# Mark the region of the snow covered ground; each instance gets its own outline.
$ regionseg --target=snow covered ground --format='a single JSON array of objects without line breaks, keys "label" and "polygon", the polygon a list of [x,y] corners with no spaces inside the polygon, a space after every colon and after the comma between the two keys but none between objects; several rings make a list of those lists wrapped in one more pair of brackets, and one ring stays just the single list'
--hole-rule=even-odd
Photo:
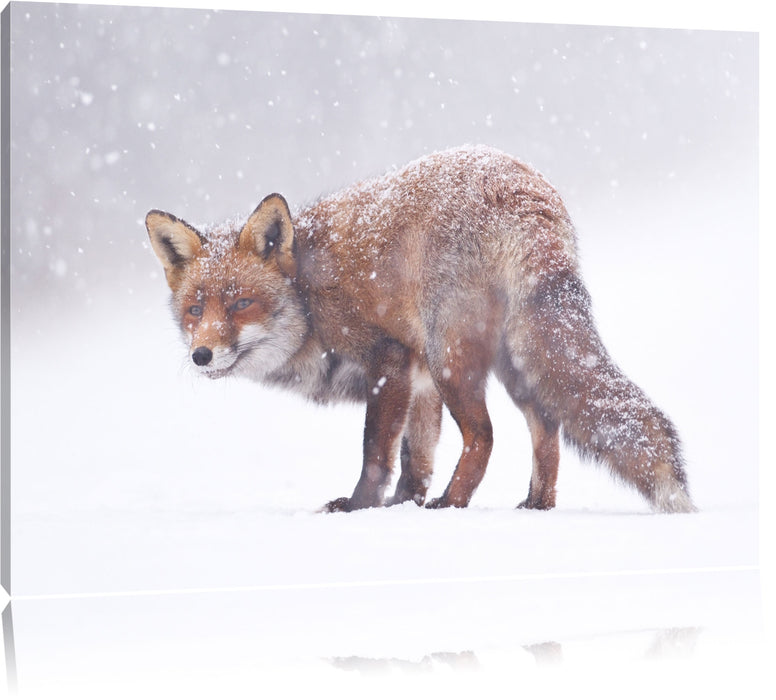
[{"label": "snow covered ground", "polygon": [[[13,603],[3,619],[7,655],[12,614],[15,677],[21,697],[49,697],[68,688],[83,697],[288,696],[335,687],[340,695],[414,693],[512,697],[522,690],[569,696],[591,687],[603,697],[727,693],[766,698],[758,513],[757,218],[756,45],[745,35],[586,28],[437,25],[432,43],[423,23],[269,16],[254,24],[232,15],[21,5],[15,28],[12,351]],[[559,186],[579,231],[582,265],[603,339],[616,361],[676,422],[685,444],[689,482],[699,513],[654,516],[641,499],[568,451],[562,453],[557,509],[545,513],[518,511],[530,474],[530,443],[522,417],[495,382],[488,391],[496,442],[487,475],[467,510],[428,511],[408,505],[348,514],[318,514],[323,502],[351,493],[360,469],[362,409],[352,406],[315,407],[286,394],[235,380],[208,382],[192,377],[166,305],[168,292],[141,225],[146,210],[161,206],[195,222],[248,210],[276,188],[298,203],[427,151],[467,142],[486,142],[530,160]],[[446,415],[431,495],[441,494],[459,454],[460,438]],[[496,52],[486,76],[472,69]]]},{"label": "snow covered ground", "polygon": [[[297,397],[238,380],[204,381],[191,375],[167,309],[164,285],[158,278],[131,308],[99,303],[85,318],[47,326],[45,337],[31,326],[14,339],[14,631],[20,692],[42,697],[63,683],[96,698],[120,681],[127,697],[148,686],[241,697],[271,686],[277,697],[335,685],[345,694],[442,687],[458,693],[478,688],[552,687],[560,694],[588,682],[607,694],[620,693],[620,673],[651,674],[637,693],[651,694],[668,682],[711,690],[761,671],[764,652],[758,549],[757,468],[745,399],[730,414],[716,397],[742,390],[752,368],[708,382],[710,358],[700,351],[727,343],[725,353],[745,353],[746,336],[695,337],[681,329],[709,323],[725,308],[723,291],[679,317],[664,314],[681,292],[669,284],[631,295],[626,303],[647,319],[603,330],[635,364],[681,428],[687,446],[689,483],[701,512],[689,515],[653,515],[641,498],[565,450],[562,456],[557,509],[545,513],[514,509],[527,490],[531,447],[522,418],[496,383],[489,390],[497,444],[485,479],[467,510],[428,511],[411,505],[332,516],[315,512],[328,499],[351,493],[360,468],[362,408],[353,406],[312,407]],[[461,448],[457,430],[446,416],[431,493],[441,493]],[[656,336],[681,335],[677,345],[648,347],[657,367],[637,358],[649,343],[641,333],[657,321]],[[707,267],[684,274],[686,289],[697,289],[709,275]],[[616,281],[594,293],[600,308],[618,295]],[[758,698],[763,686],[751,679],[748,695]]]}]

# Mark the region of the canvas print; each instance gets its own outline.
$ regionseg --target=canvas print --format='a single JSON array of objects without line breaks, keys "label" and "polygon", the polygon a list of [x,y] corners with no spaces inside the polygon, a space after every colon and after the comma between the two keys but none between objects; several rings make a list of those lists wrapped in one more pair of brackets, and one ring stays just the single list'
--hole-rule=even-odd
[{"label": "canvas print", "polygon": [[[526,663],[569,653],[569,640],[625,631],[641,659],[650,648],[691,647],[722,629],[747,636],[759,619],[757,433],[758,35],[751,32],[23,3],[4,10],[3,391],[3,585],[14,597],[4,621],[7,665],[20,680],[34,660],[56,677],[53,649],[32,633],[56,619],[68,633],[71,664],[118,628],[144,643],[142,668],[153,667],[154,646],[179,649],[196,616],[200,639],[219,639],[232,672],[254,674],[240,659],[261,657],[279,677],[289,659],[315,659],[326,678],[408,665],[458,669],[504,651]],[[173,662],[188,668],[213,652],[206,644]],[[106,668],[121,674],[121,661],[106,653]]]}]

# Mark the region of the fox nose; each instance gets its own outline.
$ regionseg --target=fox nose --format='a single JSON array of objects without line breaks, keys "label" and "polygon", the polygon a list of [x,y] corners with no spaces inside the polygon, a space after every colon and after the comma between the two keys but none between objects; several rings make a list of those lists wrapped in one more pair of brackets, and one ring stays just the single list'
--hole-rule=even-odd
[{"label": "fox nose", "polygon": [[204,366],[210,363],[212,359],[213,355],[212,351],[208,347],[200,346],[193,351],[192,355],[192,359],[194,363],[198,366]]}]

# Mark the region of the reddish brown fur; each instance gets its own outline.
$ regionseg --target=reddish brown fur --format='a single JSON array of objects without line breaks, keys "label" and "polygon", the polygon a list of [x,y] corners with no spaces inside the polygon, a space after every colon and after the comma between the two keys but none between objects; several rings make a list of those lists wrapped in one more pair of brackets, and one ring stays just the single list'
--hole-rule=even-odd
[{"label": "reddish brown fur", "polygon": [[362,474],[351,496],[329,502],[328,510],[348,510],[380,505],[401,444],[401,474],[391,503],[425,501],[444,404],[461,430],[464,447],[449,486],[429,507],[466,506],[484,476],[494,439],[485,400],[487,378],[493,371],[525,415],[533,444],[533,468],[526,508],[554,507],[561,434],[584,455],[596,458],[645,495],[658,511],[691,511],[677,434],[672,424],[610,360],[594,327],[587,294],[579,277],[574,229],[557,193],[536,171],[493,149],[469,148],[431,155],[385,177],[362,183],[318,202],[292,217],[281,196],[268,196],[243,226],[203,233],[170,215],[152,211],[146,220],[154,249],[165,267],[176,310],[200,371],[212,377],[235,372],[298,390],[317,401],[346,399],[366,402]]}]

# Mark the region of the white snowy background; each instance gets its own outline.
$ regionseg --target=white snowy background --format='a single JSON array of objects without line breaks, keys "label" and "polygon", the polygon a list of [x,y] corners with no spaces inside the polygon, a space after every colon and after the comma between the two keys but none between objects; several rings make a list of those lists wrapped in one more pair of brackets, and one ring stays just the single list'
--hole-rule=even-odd
[{"label": "white snowy background", "polygon": [[[99,694],[94,669],[129,688],[139,673],[163,686],[255,690],[261,673],[291,689],[308,676],[345,687],[373,669],[386,688],[414,668],[418,684],[469,684],[468,668],[498,668],[515,688],[560,647],[565,667],[598,677],[588,662],[597,640],[625,666],[672,649],[717,669],[742,656],[759,628],[757,367],[758,41],[753,33],[153,9],[17,3],[12,8],[12,347],[13,609],[20,690],[42,692],[66,681]],[[700,513],[677,516],[652,515],[643,500],[567,450],[562,453],[557,508],[547,514],[514,510],[527,492],[532,452],[523,419],[494,381],[489,393],[496,443],[487,474],[467,511],[428,511],[409,506],[325,516],[315,509],[352,491],[360,470],[362,408],[350,406],[314,407],[293,396],[235,380],[206,382],[193,376],[167,306],[167,288],[142,226],[146,211],[161,207],[196,224],[249,213],[266,193],[279,191],[295,206],[423,154],[464,142],[494,145],[533,164],[558,187],[578,228],[582,267],[602,336],[615,360],[676,422],[684,441],[690,487]],[[460,438],[447,417],[430,495],[441,494],[459,454]],[[563,686],[569,676],[541,676],[541,683]]]}]

